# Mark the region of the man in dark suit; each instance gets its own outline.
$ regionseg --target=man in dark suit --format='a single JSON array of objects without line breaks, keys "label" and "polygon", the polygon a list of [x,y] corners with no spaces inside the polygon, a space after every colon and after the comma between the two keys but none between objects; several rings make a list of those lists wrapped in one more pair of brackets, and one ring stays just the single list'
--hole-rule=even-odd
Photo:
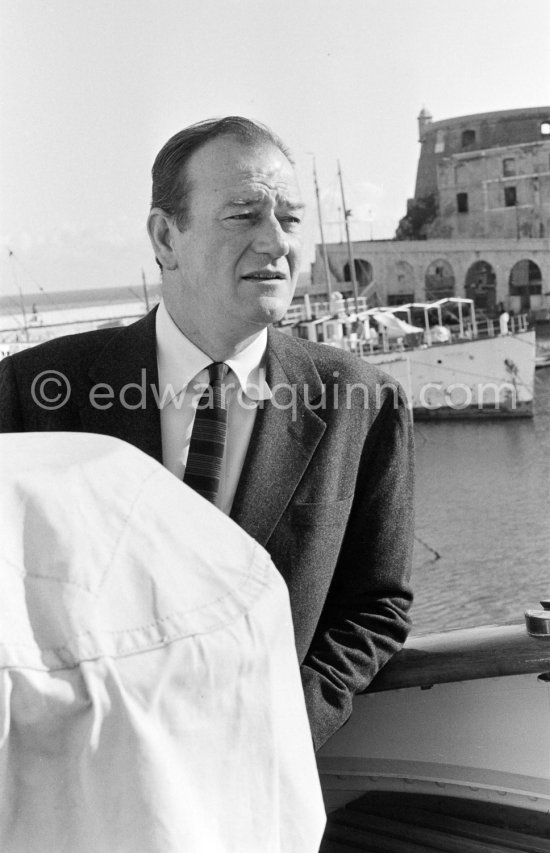
[{"label": "man in dark suit", "polygon": [[409,578],[413,533],[412,430],[403,392],[383,374],[356,357],[330,347],[289,337],[272,328],[291,302],[300,265],[302,202],[289,151],[269,129],[241,117],[207,121],[176,134],[158,154],[153,170],[153,197],[148,230],[163,277],[163,300],[159,308],[128,328],[96,331],[54,340],[0,362],[0,430],[55,430],[99,432],[122,438],[164,463],[178,478],[185,474],[198,397],[196,382],[208,384],[208,365],[223,362],[229,367],[227,441],[217,505],[265,547],[288,584],[305,695],[314,742],[317,748],[349,718],[354,693],[362,690],[407,637],[411,596]]}]

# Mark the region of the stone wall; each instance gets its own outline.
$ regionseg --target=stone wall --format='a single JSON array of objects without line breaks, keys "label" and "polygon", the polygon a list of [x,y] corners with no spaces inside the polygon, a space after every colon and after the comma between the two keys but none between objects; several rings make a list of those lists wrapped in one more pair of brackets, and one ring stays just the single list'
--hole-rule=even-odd
[{"label": "stone wall", "polygon": [[431,238],[496,238],[543,237],[550,235],[550,107],[488,113],[434,122],[424,109],[419,117],[421,151],[418,165],[415,195],[415,201],[434,195],[438,200],[439,216],[428,226],[426,237]]},{"label": "stone wall", "polygon": [[[438,168],[439,217],[430,228],[428,236],[485,238],[490,237],[543,237],[550,233],[550,140],[541,143],[452,156],[440,162]],[[467,210],[459,211],[459,193],[466,201]]]},{"label": "stone wall", "polygon": [[[528,295],[528,308],[532,310],[550,307],[550,242],[549,238],[511,240],[493,238],[484,240],[462,239],[437,239],[421,241],[358,241],[353,243],[355,263],[367,262],[372,269],[371,300],[377,299],[379,304],[388,304],[406,296],[416,301],[438,298],[437,287],[438,281],[444,291],[452,286],[454,297],[476,297],[476,287],[479,292],[478,307],[493,307],[501,302],[516,312],[526,309],[526,300],[510,293],[510,276],[515,265],[522,261],[531,261],[540,271],[538,293]],[[337,275],[332,287],[350,295],[351,285],[345,269],[349,262],[346,243],[327,244],[331,268]],[[316,250],[316,259],[312,267],[312,296],[320,296],[327,291],[320,246]],[[483,305],[487,289],[492,291],[489,306]],[[467,279],[473,288],[474,293],[466,287]],[[426,292],[427,283],[431,294]]]},{"label": "stone wall", "polygon": [[502,111],[458,117],[441,121],[433,122],[430,115],[423,111],[419,117],[419,128],[421,148],[419,160],[415,193],[415,198],[422,198],[437,189],[437,167],[442,160],[451,156],[476,151],[486,151],[492,149],[536,143],[550,139],[550,134],[544,133],[544,125],[550,121],[550,106]]}]

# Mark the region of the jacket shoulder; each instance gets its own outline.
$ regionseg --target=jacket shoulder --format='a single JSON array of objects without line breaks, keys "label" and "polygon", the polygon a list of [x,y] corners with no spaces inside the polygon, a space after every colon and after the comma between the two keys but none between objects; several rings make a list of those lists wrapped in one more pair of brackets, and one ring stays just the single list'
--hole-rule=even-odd
[{"label": "jacket shoulder", "polygon": [[91,363],[99,353],[121,329],[114,328],[67,335],[47,341],[9,356],[10,362],[17,374],[24,374],[30,370],[35,370],[40,366],[51,368],[62,367],[68,369],[87,362]]},{"label": "jacket shoulder", "polygon": [[357,356],[344,350],[322,343],[318,343],[291,336],[273,329],[272,333],[272,340],[277,342],[277,347],[291,359],[300,353],[310,358],[314,364],[322,381],[329,386],[333,384],[336,376],[349,382],[360,382],[368,384],[395,382],[388,374]]}]

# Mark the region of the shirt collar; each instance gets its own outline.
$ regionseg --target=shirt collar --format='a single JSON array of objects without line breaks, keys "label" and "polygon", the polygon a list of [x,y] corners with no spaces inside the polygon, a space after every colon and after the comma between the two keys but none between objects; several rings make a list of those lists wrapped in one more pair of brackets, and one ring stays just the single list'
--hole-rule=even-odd
[{"label": "shirt collar", "polygon": [[267,345],[267,331],[265,327],[256,338],[245,348],[234,357],[226,360],[226,362],[238,380],[242,390],[250,400],[259,401],[271,398],[272,394],[265,377],[265,356]]},{"label": "shirt collar", "polygon": [[[161,409],[166,406],[185,389],[191,380],[211,364],[213,360],[184,335],[171,317],[162,299],[156,313],[156,332],[158,368],[160,389]],[[267,329],[263,329],[252,342],[234,357],[225,360],[237,379],[244,393],[254,402],[268,399],[273,396],[265,379],[265,355],[267,344]]]}]

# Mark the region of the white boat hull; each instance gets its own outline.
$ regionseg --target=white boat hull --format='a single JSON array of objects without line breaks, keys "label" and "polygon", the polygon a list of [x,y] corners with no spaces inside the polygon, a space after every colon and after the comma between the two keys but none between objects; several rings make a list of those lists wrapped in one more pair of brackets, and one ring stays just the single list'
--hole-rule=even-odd
[{"label": "white boat hull", "polygon": [[533,415],[535,331],[527,331],[512,335],[498,336],[407,350],[363,355],[366,361],[377,365],[402,384],[408,397],[416,419],[499,417],[529,417]]},{"label": "white boat hull", "polygon": [[550,813],[550,685],[538,679],[536,673],[435,685],[427,689],[416,687],[360,696],[355,699],[353,716],[347,725],[330,740],[320,753],[318,760],[327,811],[331,811],[369,791],[389,791],[450,796],[491,802]]},{"label": "white boat hull", "polygon": [[550,814],[550,633],[531,637],[523,625],[482,627],[409,638],[403,650],[393,658],[372,683],[368,693],[356,697],[350,721],[325,744],[317,757],[327,809],[329,813],[373,791],[432,796],[511,807],[531,812]]}]

